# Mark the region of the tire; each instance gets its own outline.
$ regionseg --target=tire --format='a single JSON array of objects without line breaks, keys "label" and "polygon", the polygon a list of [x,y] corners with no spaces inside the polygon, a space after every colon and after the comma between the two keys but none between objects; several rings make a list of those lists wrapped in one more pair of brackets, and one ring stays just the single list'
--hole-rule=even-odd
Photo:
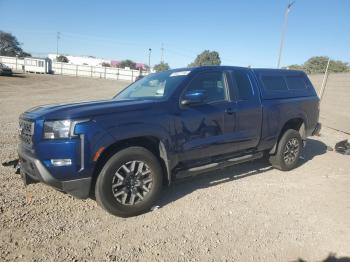
[{"label": "tire", "polygon": [[294,169],[298,164],[298,162],[303,146],[301,137],[298,131],[292,129],[288,129],[282,136],[278,143],[276,154],[269,157],[269,161],[273,167],[283,171],[288,171]]},{"label": "tire", "polygon": [[118,152],[111,157],[106,163],[102,169],[97,179],[95,189],[96,200],[98,204],[111,214],[122,217],[136,216],[150,209],[155,202],[159,198],[162,188],[162,184],[163,174],[161,166],[158,159],[148,150],[142,147],[129,147]]}]

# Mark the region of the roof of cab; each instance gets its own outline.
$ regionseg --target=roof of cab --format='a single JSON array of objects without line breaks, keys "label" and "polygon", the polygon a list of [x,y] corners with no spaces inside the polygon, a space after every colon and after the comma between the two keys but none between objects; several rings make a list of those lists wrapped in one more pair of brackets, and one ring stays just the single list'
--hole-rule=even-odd
[{"label": "roof of cab", "polygon": [[231,66],[212,65],[210,66],[206,66],[190,67],[186,69],[189,70],[194,70],[199,71],[206,70],[211,69],[209,70],[224,69],[228,69],[226,70],[233,69],[252,69],[250,68],[245,67]]},{"label": "roof of cab", "polygon": [[304,72],[299,70],[281,69],[260,68],[241,67],[237,66],[223,66],[213,65],[211,66],[207,66],[189,67],[179,68],[168,70],[171,71],[193,71],[191,72],[198,71],[211,70],[224,69],[229,70],[236,69],[240,69],[251,70],[258,74],[262,73],[277,74],[284,74],[282,73],[289,74],[300,74],[300,73],[304,74]]}]

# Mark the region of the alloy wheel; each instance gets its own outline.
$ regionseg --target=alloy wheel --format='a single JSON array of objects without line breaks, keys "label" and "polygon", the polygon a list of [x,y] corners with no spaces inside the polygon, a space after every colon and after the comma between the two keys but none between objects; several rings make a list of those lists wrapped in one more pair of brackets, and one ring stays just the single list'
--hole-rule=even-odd
[{"label": "alloy wheel", "polygon": [[125,205],[134,205],[144,200],[144,199],[151,190],[152,186],[152,173],[150,169],[146,163],[142,161],[137,160],[133,160],[126,163],[119,167],[112,179],[112,192],[115,198],[120,204]]},{"label": "alloy wheel", "polygon": [[296,161],[299,154],[300,146],[299,142],[297,138],[292,138],[286,143],[285,150],[283,156],[284,160],[287,165],[289,165],[295,162]]}]

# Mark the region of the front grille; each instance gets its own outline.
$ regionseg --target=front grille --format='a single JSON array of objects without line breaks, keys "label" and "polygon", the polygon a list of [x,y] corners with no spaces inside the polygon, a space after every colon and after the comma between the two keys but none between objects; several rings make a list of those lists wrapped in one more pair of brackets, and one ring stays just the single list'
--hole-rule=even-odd
[{"label": "front grille", "polygon": [[32,121],[27,120],[23,119],[20,119],[19,122],[19,137],[22,143],[26,144],[27,145],[32,146],[33,142],[34,126],[34,122]]}]

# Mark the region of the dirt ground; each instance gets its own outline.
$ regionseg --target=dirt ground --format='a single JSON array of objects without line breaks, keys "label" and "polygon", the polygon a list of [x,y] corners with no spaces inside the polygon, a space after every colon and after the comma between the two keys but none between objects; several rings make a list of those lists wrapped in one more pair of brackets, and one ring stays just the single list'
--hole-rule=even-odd
[{"label": "dirt ground", "polygon": [[[287,173],[275,170],[262,160],[244,164],[211,173],[165,188],[157,210],[135,217],[125,219],[111,216],[100,208],[94,200],[78,200],[42,184],[31,185],[25,188],[19,176],[9,167],[0,167],[0,261],[127,261],[296,261],[300,259],[307,261],[323,261],[333,252],[337,258],[350,256],[350,157],[331,151],[327,151],[326,145],[333,146],[337,141],[350,137],[325,127],[320,136],[310,138],[298,168]],[[26,109],[41,104],[105,98],[110,97],[128,83],[108,80],[42,75],[19,75],[15,77],[0,77],[0,163],[16,158],[17,120],[20,113]]]}]

